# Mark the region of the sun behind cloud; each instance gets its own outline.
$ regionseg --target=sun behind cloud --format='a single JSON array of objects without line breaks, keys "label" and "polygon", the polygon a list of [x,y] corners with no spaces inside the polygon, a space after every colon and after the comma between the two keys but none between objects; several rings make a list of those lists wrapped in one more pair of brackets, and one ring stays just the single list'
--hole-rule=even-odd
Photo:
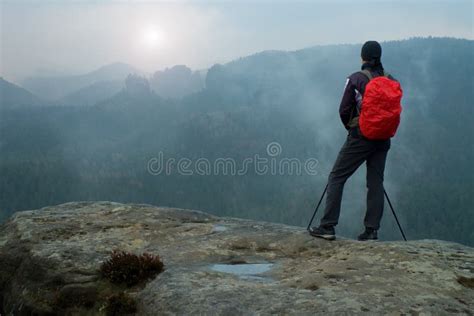
[{"label": "sun behind cloud", "polygon": [[141,45],[143,49],[148,49],[148,50],[156,48],[163,45],[165,38],[163,30],[158,27],[151,25],[144,27],[140,30],[139,39],[140,45]]}]

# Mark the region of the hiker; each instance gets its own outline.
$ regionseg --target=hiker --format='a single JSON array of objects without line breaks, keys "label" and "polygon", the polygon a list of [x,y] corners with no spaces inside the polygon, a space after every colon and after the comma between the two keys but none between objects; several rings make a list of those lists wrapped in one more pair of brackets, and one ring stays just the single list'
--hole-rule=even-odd
[{"label": "hiker", "polygon": [[[385,72],[381,62],[382,49],[379,43],[375,41],[368,41],[363,46],[361,52],[362,64],[361,71],[355,72],[347,78],[339,111],[341,120],[348,132],[347,138],[339,153],[328,179],[326,204],[323,216],[318,227],[310,227],[309,231],[312,236],[331,240],[335,240],[335,227],[338,222],[344,185],[347,180],[358,168],[362,163],[366,162],[367,170],[367,207],[364,220],[365,230],[358,236],[358,240],[374,240],[378,239],[377,233],[383,213],[384,197],[383,176],[387,154],[390,147],[390,139],[394,134],[399,123],[401,110],[400,101],[402,92],[400,86],[396,80]],[[374,114],[374,110],[384,109],[377,112],[375,120],[387,113],[387,108],[391,111],[382,122],[374,122],[374,117],[368,117]],[[389,79],[379,79],[375,85],[371,82],[370,88],[365,96],[366,87],[370,81],[378,77]],[[389,99],[380,100],[380,94],[387,95]]]}]

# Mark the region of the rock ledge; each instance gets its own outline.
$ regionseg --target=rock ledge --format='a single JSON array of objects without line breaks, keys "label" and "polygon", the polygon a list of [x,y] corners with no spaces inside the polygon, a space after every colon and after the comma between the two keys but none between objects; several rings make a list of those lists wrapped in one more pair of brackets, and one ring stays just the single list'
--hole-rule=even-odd
[{"label": "rock ledge", "polygon": [[[0,229],[0,314],[104,314],[104,293],[123,291],[135,299],[139,315],[174,314],[220,314],[224,315],[247,314],[418,314],[422,312],[436,314],[456,313],[472,315],[474,308],[474,292],[472,285],[474,274],[474,252],[472,248],[458,244],[432,240],[397,242],[364,243],[351,240],[324,241],[310,237],[303,228],[271,223],[231,218],[221,218],[197,211],[158,207],[140,204],[122,204],[110,202],[73,202],[32,211],[17,212]],[[114,249],[140,254],[146,252],[159,255],[165,264],[165,271],[146,283],[129,288],[110,284],[99,275],[99,267]]]}]

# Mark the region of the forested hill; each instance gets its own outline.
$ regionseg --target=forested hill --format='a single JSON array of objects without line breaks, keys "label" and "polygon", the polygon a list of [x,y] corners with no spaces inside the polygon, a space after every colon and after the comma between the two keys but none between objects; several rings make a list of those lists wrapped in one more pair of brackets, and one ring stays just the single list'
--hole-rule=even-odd
[{"label": "forested hill", "polygon": [[0,77],[0,110],[3,110],[5,108],[15,108],[25,106],[35,106],[40,105],[46,103],[40,100],[39,98],[23,88],[12,83]]},{"label": "forested hill", "polygon": [[[0,207],[3,218],[17,210],[32,209],[68,201],[87,200],[112,200],[120,202],[137,202],[206,210],[217,215],[249,218],[305,226],[324,187],[327,175],[347,133],[339,121],[338,108],[346,76],[360,69],[360,45],[333,45],[313,47],[292,52],[267,51],[209,68],[206,79],[206,87],[179,100],[166,100],[153,93],[146,79],[130,78],[123,90],[111,98],[89,107],[33,107],[3,111],[0,126]],[[404,91],[402,121],[398,134],[393,140],[387,163],[385,186],[409,238],[434,238],[474,245],[474,214],[470,198],[473,191],[472,111],[474,67],[472,62],[474,41],[445,38],[418,38],[382,43],[384,68],[401,82]],[[186,158],[193,162],[199,159],[233,158],[239,166],[246,157],[286,158],[317,159],[317,175],[258,174],[251,167],[244,175],[180,175],[174,167],[169,174],[152,175],[147,169],[148,162],[161,154],[165,158]],[[365,203],[365,168],[361,168],[347,184],[338,234],[353,236],[361,230]],[[380,236],[386,239],[400,238],[393,218],[387,208]],[[276,156],[269,156],[267,144],[277,142]]]}]

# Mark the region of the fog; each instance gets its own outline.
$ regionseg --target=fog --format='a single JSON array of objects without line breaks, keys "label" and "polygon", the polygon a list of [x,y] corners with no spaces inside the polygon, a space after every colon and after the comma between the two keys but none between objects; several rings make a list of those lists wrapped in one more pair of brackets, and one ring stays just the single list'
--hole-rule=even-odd
[{"label": "fog", "polygon": [[[395,204],[411,238],[438,238],[473,244],[471,201],[473,179],[471,142],[465,135],[472,135],[473,29],[472,1],[313,1],[309,2],[257,1],[222,2],[80,1],[1,1],[0,112],[0,222],[17,211],[77,200],[104,200],[145,203],[203,210],[217,215],[250,218],[305,226],[321,193],[338,152],[347,134],[339,119],[338,106],[347,76],[360,69],[360,47],[365,40],[375,39],[382,43],[384,68],[400,81],[404,90],[402,122],[388,155],[384,186]],[[258,174],[252,171],[240,176],[228,176],[220,174],[185,176],[181,174],[153,175],[146,168],[149,161],[160,153],[173,159],[234,159],[238,163],[257,154],[268,156],[267,146],[277,142],[282,151],[277,158],[317,159],[318,174],[288,175]],[[365,204],[365,165],[347,182],[338,234],[352,238],[361,227]],[[387,208],[383,223],[385,240],[400,237]]]},{"label": "fog", "polygon": [[207,69],[215,63],[225,63],[242,56],[265,50],[293,50],[316,45],[350,43],[361,43],[368,39],[393,40],[419,36],[446,36],[473,39],[472,21],[473,9],[472,1],[356,1],[306,1],[296,2],[274,1],[61,1],[6,1],[0,2],[1,18],[1,40],[0,75],[11,81],[19,83],[27,77],[86,73],[107,64],[118,62],[128,63],[146,72],[152,72],[179,64],[184,64],[194,69]]}]

